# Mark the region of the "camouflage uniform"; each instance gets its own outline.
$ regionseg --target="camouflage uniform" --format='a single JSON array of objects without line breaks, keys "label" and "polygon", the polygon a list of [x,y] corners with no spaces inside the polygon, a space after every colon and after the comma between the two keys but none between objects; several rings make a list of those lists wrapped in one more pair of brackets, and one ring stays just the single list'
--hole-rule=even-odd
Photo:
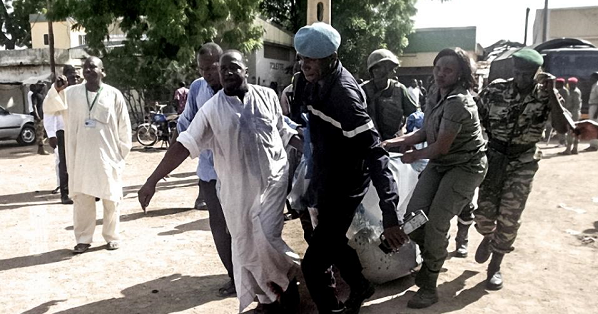
[{"label": "camouflage uniform", "polygon": [[385,140],[393,138],[399,135],[405,122],[406,118],[417,110],[417,106],[412,98],[408,94],[406,87],[396,80],[390,79],[388,87],[383,90],[376,90],[373,80],[368,81],[360,85],[366,94],[367,104],[367,112],[374,124],[375,128],[379,131],[381,139]]},{"label": "camouflage uniform", "polygon": [[513,79],[507,81],[501,80],[496,80],[480,93],[480,100],[478,104],[480,118],[489,138],[487,155],[489,164],[488,172],[479,190],[478,208],[475,212],[476,229],[483,235],[490,236],[490,248],[492,252],[503,253],[511,252],[520,224],[520,218],[532,187],[533,178],[538,168],[539,154],[536,154],[536,143],[541,140],[543,130],[549,117],[550,109],[548,93],[544,91],[541,85],[537,84],[529,95],[522,100],[516,89]]}]

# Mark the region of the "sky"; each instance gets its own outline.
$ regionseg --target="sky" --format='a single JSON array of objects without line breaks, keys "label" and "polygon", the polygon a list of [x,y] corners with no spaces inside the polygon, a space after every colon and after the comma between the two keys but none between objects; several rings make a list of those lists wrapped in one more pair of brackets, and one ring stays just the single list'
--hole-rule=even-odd
[{"label": "sky", "polygon": [[[530,8],[527,45],[531,44],[534,38],[532,33],[536,9],[543,9],[545,1],[541,0],[450,0],[442,2],[438,0],[418,0],[416,6],[418,13],[414,16],[415,28],[477,26],[477,40],[484,48],[502,39],[523,43],[524,39],[525,19],[526,8]],[[598,6],[598,0],[549,0],[548,8],[559,8],[593,6]]]}]

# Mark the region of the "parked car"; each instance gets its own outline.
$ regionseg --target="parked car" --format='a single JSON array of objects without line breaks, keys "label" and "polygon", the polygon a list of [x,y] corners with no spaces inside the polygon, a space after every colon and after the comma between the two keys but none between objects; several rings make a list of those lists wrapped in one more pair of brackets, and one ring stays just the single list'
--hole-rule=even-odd
[{"label": "parked car", "polygon": [[0,107],[0,140],[15,140],[22,145],[29,145],[36,142],[36,134],[34,126],[34,120],[33,116],[26,114],[15,114],[10,112],[1,106]]}]

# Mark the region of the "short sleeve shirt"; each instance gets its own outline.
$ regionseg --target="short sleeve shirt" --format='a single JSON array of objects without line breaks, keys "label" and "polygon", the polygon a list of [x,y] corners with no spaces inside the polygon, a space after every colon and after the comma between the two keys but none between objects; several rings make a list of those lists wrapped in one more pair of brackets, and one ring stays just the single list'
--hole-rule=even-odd
[{"label": "short sleeve shirt", "polygon": [[[485,149],[485,141],[482,134],[481,126],[475,102],[471,94],[465,89],[461,87],[457,87],[450,93],[436,103],[428,103],[426,109],[423,128],[425,132],[428,144],[432,144],[436,142],[440,132],[445,131],[453,133],[458,133],[450,148],[448,153],[429,161],[432,163],[449,166],[470,163],[470,162],[477,163],[483,157]],[[435,101],[438,97],[438,90],[434,87],[430,92],[430,101]]]}]

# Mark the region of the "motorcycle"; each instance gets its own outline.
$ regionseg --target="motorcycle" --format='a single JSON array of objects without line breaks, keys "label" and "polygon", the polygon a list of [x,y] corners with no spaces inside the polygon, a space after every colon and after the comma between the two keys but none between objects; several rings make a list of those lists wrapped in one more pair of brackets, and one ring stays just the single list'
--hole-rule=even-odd
[{"label": "motorcycle", "polygon": [[139,143],[144,146],[153,146],[158,140],[162,141],[161,147],[167,146],[168,147],[177,125],[178,115],[176,114],[164,114],[162,110],[168,105],[157,105],[158,109],[157,111],[150,111],[148,115],[145,118],[145,122],[137,127],[136,137]]}]

